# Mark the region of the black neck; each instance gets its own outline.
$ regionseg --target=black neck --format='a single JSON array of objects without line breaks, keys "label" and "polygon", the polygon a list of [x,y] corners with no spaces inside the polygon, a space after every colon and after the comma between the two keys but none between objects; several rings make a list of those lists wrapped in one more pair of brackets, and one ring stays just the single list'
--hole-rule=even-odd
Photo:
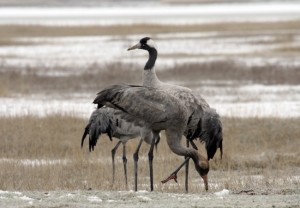
[{"label": "black neck", "polygon": [[154,67],[157,57],[157,50],[154,48],[149,48],[148,50],[149,54],[149,58],[144,68],[144,70],[150,70]]}]

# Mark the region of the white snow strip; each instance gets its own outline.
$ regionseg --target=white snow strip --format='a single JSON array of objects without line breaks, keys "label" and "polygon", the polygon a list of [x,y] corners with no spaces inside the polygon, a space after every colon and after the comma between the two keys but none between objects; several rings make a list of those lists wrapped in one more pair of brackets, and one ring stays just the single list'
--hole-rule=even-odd
[{"label": "white snow strip", "polygon": [[[91,104],[91,100],[79,99],[75,102],[73,99],[65,100],[40,100],[28,98],[0,98],[0,116],[7,117],[32,115],[41,117],[56,114],[77,116],[83,118],[88,118],[95,107],[95,106]],[[216,109],[221,116],[238,117],[280,117],[284,118],[295,117],[300,117],[300,100],[296,99],[295,101],[283,100],[272,100],[266,101],[260,100],[248,102],[230,102],[231,98],[226,101],[226,97],[221,99],[224,101],[208,99],[210,106]],[[296,93],[293,99],[297,97]],[[276,97],[276,93],[272,94]],[[278,98],[282,95],[278,94]]]},{"label": "white snow strip", "polygon": [[87,118],[93,110],[95,106],[91,104],[91,100],[57,100],[49,99],[49,100],[29,98],[24,97],[22,98],[0,98],[1,105],[0,106],[0,116],[10,117],[13,116],[23,116],[27,115],[46,116],[54,114],[70,115],[74,115]]},{"label": "white snow strip", "polygon": [[223,197],[224,196],[229,195],[229,193],[230,193],[228,189],[223,189],[222,191],[216,192],[214,194],[219,197]]},{"label": "white snow strip", "polygon": [[[17,68],[21,70],[29,67],[45,69],[39,71],[39,75],[62,76],[70,74],[82,73],[88,67],[100,63],[109,63],[117,60],[121,62],[138,63],[144,64],[146,59],[146,53],[142,51],[137,51],[133,54],[126,51],[127,48],[146,34],[140,35],[129,35],[122,39],[118,36],[90,37],[91,38],[83,37],[42,38],[17,38],[15,40],[26,44],[19,44],[0,47],[0,63],[4,66]],[[180,34],[168,38],[167,35],[161,34],[156,35],[155,41],[159,49],[160,57],[157,61],[157,65],[161,68],[178,63],[201,62],[223,58],[235,56],[235,59],[248,64],[256,65],[270,63],[276,63],[287,66],[294,65],[300,65],[297,57],[283,57],[278,55],[273,57],[264,57],[256,58],[255,53],[277,49],[281,47],[286,47],[286,43],[276,41],[279,34],[257,34],[252,36],[230,37],[225,37],[220,34],[220,38],[216,35],[208,33],[191,33],[192,37],[186,34]],[[291,44],[294,46],[300,46],[299,40],[295,39]],[[255,55],[249,57],[242,54],[254,54]],[[183,54],[183,56],[178,56],[178,54]],[[172,59],[172,54],[176,57]],[[62,72],[61,68],[65,69]],[[260,44],[262,42],[267,44]]]},{"label": "white snow strip", "polygon": [[31,198],[26,196],[22,196],[20,197],[19,198],[19,199],[27,201],[30,201],[35,200]]},{"label": "white snow strip", "polygon": [[272,2],[274,3],[265,2],[259,3],[255,2],[253,3],[208,4],[198,5],[163,5],[163,4],[155,6],[146,4],[136,7],[132,6],[96,7],[84,7],[62,8],[31,7],[27,8],[10,7],[0,8],[0,19],[2,24],[19,23],[27,23],[34,24],[47,22],[49,24],[122,24],[143,23],[147,22],[154,23],[164,23],[183,24],[196,22],[223,21],[227,19],[243,20],[247,19],[253,21],[260,19],[265,21],[269,17],[275,21],[291,16],[300,16],[300,6],[299,2],[288,3],[286,2]]},{"label": "white snow strip", "polygon": [[213,108],[217,109],[217,111],[221,116],[236,117],[245,117],[243,118],[252,117],[270,117],[291,118],[300,117],[300,101],[291,102],[279,101],[276,101],[272,102],[257,102],[235,103],[210,103]]},{"label": "white snow strip", "polygon": [[152,199],[148,197],[144,196],[137,196],[138,199],[142,201],[151,201]]},{"label": "white snow strip", "polygon": [[[17,163],[26,166],[33,166],[50,165],[65,165],[71,162],[70,160],[53,160],[39,159],[41,160],[36,159],[32,160],[33,159],[17,159],[5,158],[1,158],[0,161],[0,163]],[[15,193],[19,195],[22,194],[19,192],[7,192],[7,194],[11,193]],[[0,193],[1,195],[1,190],[0,189]],[[4,194],[5,192],[2,191]]]},{"label": "white snow strip", "polygon": [[8,191],[0,190],[0,195],[14,194],[17,195],[22,195],[22,193],[20,192],[16,192]]},{"label": "white snow strip", "polygon": [[100,197],[94,196],[89,196],[88,199],[89,201],[94,202],[102,202],[102,199],[98,198]]},{"label": "white snow strip", "polygon": [[149,191],[145,190],[140,190],[135,193],[143,193],[141,194],[149,193]]},{"label": "white snow strip", "polygon": [[175,15],[188,15],[192,16],[197,15],[218,14],[216,15],[249,14],[257,13],[265,14],[280,13],[278,14],[287,13],[295,13],[300,12],[300,3],[281,3],[279,2],[269,3],[263,2],[265,3],[249,3],[245,4],[241,3],[223,4],[191,5],[177,6],[161,6],[153,8],[153,6],[149,7],[145,6],[137,8],[135,7],[105,7],[87,8],[83,7],[67,8],[60,8],[32,7],[24,8],[12,7],[0,8],[0,17],[37,17],[37,16],[58,18],[56,17],[67,17],[79,15],[80,17],[101,16],[117,16],[121,17],[128,16],[148,16],[152,17],[158,15],[166,16]]}]

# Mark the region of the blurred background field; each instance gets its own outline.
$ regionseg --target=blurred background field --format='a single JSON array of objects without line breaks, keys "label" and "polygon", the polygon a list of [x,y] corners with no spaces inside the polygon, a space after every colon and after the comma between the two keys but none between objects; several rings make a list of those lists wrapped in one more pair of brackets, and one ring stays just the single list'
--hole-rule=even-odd
[{"label": "blurred background field", "polygon": [[157,72],[162,80],[191,87],[195,92],[202,95],[223,116],[246,117],[298,117],[300,113],[299,63],[300,43],[300,3],[296,1],[242,1],[223,1],[218,3],[182,4],[178,2],[152,1],[106,1],[102,2],[88,1],[80,6],[78,1],[63,3],[59,1],[51,2],[31,1],[26,5],[17,1],[11,2],[2,1],[0,11],[0,99],[1,103],[0,116],[33,115],[44,116],[54,113],[71,114],[85,119],[94,107],[90,103],[93,97],[101,88],[109,83],[141,83],[142,69],[148,55],[143,51],[129,52],[125,50],[142,37],[149,36],[155,40],[159,54],[156,66]]},{"label": "blurred background field", "polygon": [[[0,152],[0,190],[75,190],[79,189],[124,190],[132,190],[132,155],[138,140],[128,142],[128,155],[129,187],[124,186],[121,156],[118,156],[117,182],[112,186],[110,150],[117,141],[110,142],[105,136],[101,139],[94,152],[88,153],[87,144],[80,150],[80,139],[90,114],[95,107],[91,103],[96,93],[109,84],[120,83],[141,84],[143,65],[148,57],[144,51],[126,52],[127,48],[144,36],[151,36],[157,44],[159,53],[156,68],[159,78],[164,81],[190,87],[197,94],[202,95],[221,116],[224,127],[224,157],[221,161],[218,153],[211,163],[211,170],[209,177],[211,191],[217,191],[226,188],[237,193],[252,190],[256,193],[283,192],[287,189],[299,189],[300,177],[299,127],[300,105],[300,3],[296,1],[199,1],[184,5],[178,1],[88,1],[84,3],[77,1],[19,1],[0,1],[0,131],[1,135]],[[155,189],[160,191],[183,192],[184,188],[183,171],[179,176],[179,184],[171,183],[163,185],[159,182],[176,168],[183,159],[170,152],[163,138],[154,157],[155,179]],[[140,168],[139,189],[148,189],[147,145],[144,145],[141,153]],[[191,192],[203,192],[202,182],[191,167]]]}]

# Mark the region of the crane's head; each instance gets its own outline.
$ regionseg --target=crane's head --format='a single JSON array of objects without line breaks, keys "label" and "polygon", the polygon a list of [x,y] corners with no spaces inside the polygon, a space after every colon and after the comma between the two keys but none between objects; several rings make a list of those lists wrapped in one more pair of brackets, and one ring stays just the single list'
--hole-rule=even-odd
[{"label": "crane's head", "polygon": [[195,167],[196,170],[203,180],[204,182],[205,189],[207,192],[208,188],[208,177],[207,177],[209,170],[209,162],[205,157],[200,154],[194,149],[190,149],[188,150],[188,154],[187,156],[191,158],[193,160]]},{"label": "crane's head", "polygon": [[203,157],[199,154],[200,158],[197,164],[195,161],[195,167],[197,171],[202,178],[204,182],[205,189],[207,192],[208,188],[208,179],[207,175],[209,171],[209,163],[207,159]]},{"label": "crane's head", "polygon": [[128,51],[130,50],[139,49],[148,50],[148,51],[152,49],[156,49],[156,45],[154,41],[149,37],[145,37],[143,38],[135,45],[127,49]]}]

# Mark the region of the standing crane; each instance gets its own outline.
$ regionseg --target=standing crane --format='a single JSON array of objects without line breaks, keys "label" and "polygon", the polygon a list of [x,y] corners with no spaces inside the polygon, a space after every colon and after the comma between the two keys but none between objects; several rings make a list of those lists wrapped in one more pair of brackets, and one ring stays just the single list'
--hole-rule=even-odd
[{"label": "standing crane", "polygon": [[[207,156],[208,161],[213,158],[218,148],[220,148],[222,158],[222,142],[223,138],[222,133],[222,125],[218,115],[215,110],[211,108],[207,103],[201,96],[197,96],[197,97],[193,94],[191,89],[184,87],[176,85],[165,83],[159,80],[156,74],[155,68],[155,64],[158,54],[155,43],[150,37],[146,37],[141,39],[138,43],[127,49],[129,50],[140,49],[148,51],[149,55],[148,60],[145,65],[143,75],[143,85],[160,89],[173,96],[177,98],[186,106],[189,117],[188,119],[188,123],[184,132],[184,135],[187,139],[187,147],[190,141],[194,148],[198,148],[193,144],[193,139],[198,139],[206,144]],[[186,193],[188,190],[188,158],[185,162],[186,166],[186,187],[185,185]],[[207,117],[211,117],[214,119],[203,119]],[[173,173],[172,177],[176,177]]]},{"label": "standing crane", "polygon": [[[185,147],[181,145],[181,139],[186,129],[189,118],[189,112],[185,105],[177,98],[162,90],[150,87],[143,86],[123,85],[113,85],[99,92],[93,103],[98,105],[98,108],[102,108],[104,105],[119,110],[122,118],[127,121],[132,122],[136,125],[143,127],[142,132],[143,135],[155,134],[164,129],[166,133],[167,143],[169,147],[175,154],[187,157],[188,158],[192,158],[196,170],[202,178],[204,182],[205,190],[208,190],[208,182],[207,175],[209,171],[209,164],[208,160],[194,149]],[[151,174],[153,155],[153,149],[155,141],[153,138],[151,142],[151,147],[148,155],[152,155],[152,160],[149,160],[150,166],[150,179],[153,184],[153,176]]]}]

